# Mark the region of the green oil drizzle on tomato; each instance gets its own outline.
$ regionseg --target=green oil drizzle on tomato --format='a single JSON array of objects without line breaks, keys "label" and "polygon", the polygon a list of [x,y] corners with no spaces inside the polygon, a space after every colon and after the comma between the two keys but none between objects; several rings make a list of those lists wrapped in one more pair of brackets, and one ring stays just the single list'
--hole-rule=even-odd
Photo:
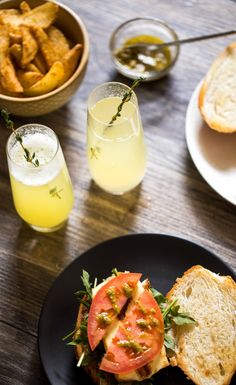
[{"label": "green oil drizzle on tomato", "polygon": [[131,339],[127,339],[129,340],[121,340],[117,342],[117,344],[119,347],[123,347],[127,349],[131,349],[135,354],[142,353],[143,351],[143,347],[137,342]]},{"label": "green oil drizzle on tomato", "polygon": [[127,298],[128,298],[132,297],[133,289],[128,283],[124,283],[122,287],[125,294]]},{"label": "green oil drizzle on tomato", "polygon": [[110,287],[110,288],[106,290],[106,293],[111,303],[114,310],[117,314],[121,311],[120,310],[117,303],[117,297],[116,288],[113,286]]},{"label": "green oil drizzle on tomato", "polygon": [[111,324],[112,320],[112,319],[107,312],[103,312],[99,313],[96,317],[97,321],[98,321],[99,325],[101,328],[105,328],[107,326]]}]

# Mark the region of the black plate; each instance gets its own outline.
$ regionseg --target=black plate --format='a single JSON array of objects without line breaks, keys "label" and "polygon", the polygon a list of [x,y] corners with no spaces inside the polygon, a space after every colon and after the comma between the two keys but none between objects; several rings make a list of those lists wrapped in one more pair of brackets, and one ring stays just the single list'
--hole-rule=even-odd
[{"label": "black plate", "polygon": [[[143,272],[143,277],[149,277],[153,286],[166,295],[177,277],[182,275],[184,271],[195,264],[199,264],[217,273],[224,275],[230,275],[235,279],[234,273],[223,261],[207,250],[193,243],[186,240],[166,235],[152,234],[135,234],[109,240],[94,247],[83,254],[71,263],[58,277],[51,288],[46,298],[40,317],[38,333],[38,342],[41,361],[46,374],[52,385],[93,385],[82,369],[77,368],[73,347],[67,345],[61,338],[74,329],[78,308],[78,304],[74,295],[77,290],[82,288],[80,276],[83,268],[88,271],[92,279],[97,277],[99,283],[105,277],[110,275],[111,269],[115,267],[120,271],[129,270],[135,272]],[[192,384],[182,373],[179,369],[167,368],[155,375],[156,382],[165,385],[188,385]],[[230,385],[236,385],[236,377],[235,375]]]}]

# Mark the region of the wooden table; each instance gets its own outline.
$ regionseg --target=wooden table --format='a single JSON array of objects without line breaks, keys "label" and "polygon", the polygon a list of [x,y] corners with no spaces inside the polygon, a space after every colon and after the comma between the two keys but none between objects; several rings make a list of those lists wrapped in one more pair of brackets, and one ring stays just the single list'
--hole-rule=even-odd
[{"label": "wooden table", "polygon": [[236,208],[214,192],[202,178],[190,158],[185,141],[185,114],[188,103],[195,86],[205,74],[212,60],[234,37],[227,37],[182,47],[179,59],[170,76],[162,80],[142,85],[137,91],[149,157],[147,172],[141,187],[121,197],[115,197],[104,193],[91,182],[86,161],[86,103],[89,92],[98,84],[106,81],[115,80],[130,84],[129,80],[117,74],[109,56],[108,43],[111,32],[122,22],[133,17],[151,15],[168,21],[182,38],[230,29],[235,26],[236,3],[230,0],[206,1],[188,0],[146,0],[86,1],[62,0],[80,15],[87,27],[90,36],[91,52],[87,73],[81,88],[68,104],[59,110],[46,116],[33,119],[15,119],[17,125],[34,121],[51,126],[58,134],[68,165],[75,190],[75,204],[66,228],[51,234],[41,234],[32,230],[17,216],[12,201],[5,152],[5,145],[9,132],[0,128],[0,260],[1,264],[0,283],[1,296],[0,305],[0,383],[15,385],[48,384],[41,367],[37,350],[37,326],[39,314],[47,291],[58,274],[81,253],[104,240],[129,233],[153,232],[170,234],[191,240],[211,250],[236,270],[235,250],[236,246]]}]

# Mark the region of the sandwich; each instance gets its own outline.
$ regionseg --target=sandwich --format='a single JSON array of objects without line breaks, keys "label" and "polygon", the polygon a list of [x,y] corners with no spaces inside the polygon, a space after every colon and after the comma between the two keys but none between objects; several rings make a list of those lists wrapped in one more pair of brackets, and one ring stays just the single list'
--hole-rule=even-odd
[{"label": "sandwich", "polygon": [[236,43],[233,43],[228,46],[225,49],[214,61],[208,71],[200,91],[199,98],[199,108],[203,118],[211,129],[215,130],[222,133],[231,133],[236,132],[236,101],[235,97],[236,75]]},{"label": "sandwich", "polygon": [[[74,345],[79,367],[83,367],[96,385],[113,385],[122,383],[137,384],[152,384],[152,376],[160,370],[170,365],[180,367],[188,377],[197,385],[224,385],[229,384],[235,370],[236,345],[235,304],[236,285],[231,277],[221,277],[200,266],[195,266],[186,272],[183,277],[178,279],[166,297],[150,286],[148,278],[141,282],[141,273],[119,272],[114,268],[112,275],[98,285],[90,283],[88,272],[83,271],[82,279],[85,289],[76,293],[79,301],[79,307],[76,325],[72,340],[69,344]],[[215,310],[215,300],[221,307],[219,311],[219,318]],[[227,327],[222,331],[223,325]]]}]

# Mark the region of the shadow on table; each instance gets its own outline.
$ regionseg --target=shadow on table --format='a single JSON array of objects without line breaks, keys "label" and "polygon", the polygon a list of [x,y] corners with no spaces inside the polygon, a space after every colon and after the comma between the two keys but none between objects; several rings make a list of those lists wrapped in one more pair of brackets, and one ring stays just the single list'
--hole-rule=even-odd
[{"label": "shadow on table", "polygon": [[[236,210],[236,206],[228,202],[219,195],[206,183],[198,172],[188,154],[186,152],[185,163],[185,167],[186,181],[185,185],[186,191],[186,195],[197,217],[202,223],[205,228],[210,229],[214,237],[221,239],[233,246],[235,242]],[[235,222],[235,226],[231,225]]]},{"label": "shadow on table", "polygon": [[92,243],[97,243],[103,241],[108,238],[125,234],[128,232],[132,232],[132,228],[133,228],[141,194],[141,184],[131,191],[122,195],[113,195],[105,192],[101,189],[92,181],[90,180],[83,203],[83,214],[82,221],[86,228],[86,236],[92,240]]}]

